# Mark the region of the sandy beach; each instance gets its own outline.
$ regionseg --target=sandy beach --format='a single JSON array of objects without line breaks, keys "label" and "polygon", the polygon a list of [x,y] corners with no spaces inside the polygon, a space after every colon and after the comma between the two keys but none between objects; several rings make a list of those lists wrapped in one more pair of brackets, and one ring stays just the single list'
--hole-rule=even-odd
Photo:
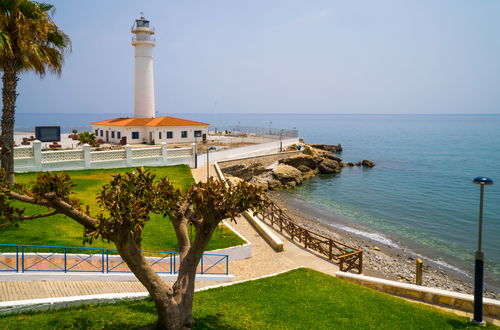
[{"label": "sandy beach", "polygon": [[[320,220],[320,218],[309,210],[304,210],[293,203],[281,192],[268,194],[272,199],[285,209],[290,216],[296,221],[305,227],[316,232],[333,238],[363,250],[363,273],[368,276],[372,276],[401,282],[414,283],[415,279],[415,265],[417,256],[409,251],[404,247],[396,247],[389,245],[330,226]],[[447,290],[469,294],[473,294],[473,279],[463,274],[455,273],[447,269],[439,267],[422,258],[424,262],[423,273],[423,286],[435,287]],[[500,292],[494,289],[485,289],[484,296],[493,299],[500,299]],[[338,220],[339,224],[342,224],[341,219],[335,219],[334,215],[327,220],[332,221]]]}]

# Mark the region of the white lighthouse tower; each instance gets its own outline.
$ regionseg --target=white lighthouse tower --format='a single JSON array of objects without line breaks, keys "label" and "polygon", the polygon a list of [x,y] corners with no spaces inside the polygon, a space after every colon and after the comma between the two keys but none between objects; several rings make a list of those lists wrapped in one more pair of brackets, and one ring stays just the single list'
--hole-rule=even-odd
[{"label": "white lighthouse tower", "polygon": [[149,21],[142,14],[140,19],[136,19],[131,31],[134,35],[132,38],[132,44],[135,48],[135,94],[134,117],[139,118],[155,118],[155,113],[154,85],[153,74],[153,47],[155,47],[155,40],[151,37],[155,32],[149,25]]},{"label": "white lighthouse tower", "polygon": [[92,129],[96,137],[104,143],[109,143],[125,145],[130,144],[157,144],[168,143],[183,144],[196,142],[196,138],[207,139],[209,123],[200,122],[167,116],[156,117],[154,93],[153,66],[153,50],[156,41],[151,36],[156,33],[149,25],[149,21],[141,14],[141,18],[135,20],[131,30],[133,34],[132,44],[135,48],[135,94],[134,117],[121,117],[92,123]]}]

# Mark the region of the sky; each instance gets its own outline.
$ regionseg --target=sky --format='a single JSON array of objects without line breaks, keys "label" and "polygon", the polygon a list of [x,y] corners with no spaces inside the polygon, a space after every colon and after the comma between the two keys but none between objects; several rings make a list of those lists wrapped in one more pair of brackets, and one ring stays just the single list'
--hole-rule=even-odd
[{"label": "sky", "polygon": [[160,115],[191,113],[313,113],[350,114],[455,114],[500,113],[500,0],[463,1],[459,0],[380,0],[376,1],[342,0],[181,0],[118,0],[48,1],[56,6],[54,21],[72,40],[72,52],[67,55],[61,77],[47,76],[42,79],[30,73],[23,73],[19,85],[17,113],[117,113],[133,116],[134,58],[130,27],[142,11],[155,29],[154,70],[156,109]]}]

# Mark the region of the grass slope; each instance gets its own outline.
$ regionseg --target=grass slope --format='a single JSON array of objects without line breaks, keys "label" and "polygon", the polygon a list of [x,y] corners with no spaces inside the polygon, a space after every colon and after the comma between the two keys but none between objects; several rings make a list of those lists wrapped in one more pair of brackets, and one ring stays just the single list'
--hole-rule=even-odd
[{"label": "grass slope", "polygon": [[[413,303],[366,288],[308,269],[298,269],[277,276],[199,292],[195,295],[194,312],[198,329],[478,329],[469,323],[468,319],[444,312],[428,306]],[[57,311],[26,314],[0,317],[0,329],[41,329],[64,328],[119,329],[139,328],[152,323],[156,317],[154,306],[150,300],[121,302],[111,305],[88,306]],[[488,324],[487,329],[499,329]]]},{"label": "grass slope", "polygon": [[[50,217],[23,222],[18,228],[12,226],[5,231],[0,233],[0,244],[24,244],[64,246],[83,246],[83,227],[74,221],[61,215],[56,215]],[[96,196],[103,184],[107,183],[111,175],[115,173],[123,173],[133,169],[108,169],[73,171],[67,172],[76,185],[75,191],[78,198],[85,204],[90,205],[91,212],[97,212],[99,208],[96,202]],[[142,247],[147,250],[164,251],[178,251],[174,232],[170,222],[158,215],[153,215],[144,228]],[[156,177],[167,176],[176,187],[185,190],[194,182],[189,166],[183,165],[164,167],[154,167],[148,168],[158,176]],[[227,229],[221,229],[216,231],[208,247],[209,250],[244,244],[243,240]],[[16,174],[16,182],[26,184],[36,179],[36,174],[31,173]],[[97,240],[93,242],[92,247],[114,248],[113,244]],[[43,212],[43,208],[30,205],[24,205],[29,215],[38,212]]]}]

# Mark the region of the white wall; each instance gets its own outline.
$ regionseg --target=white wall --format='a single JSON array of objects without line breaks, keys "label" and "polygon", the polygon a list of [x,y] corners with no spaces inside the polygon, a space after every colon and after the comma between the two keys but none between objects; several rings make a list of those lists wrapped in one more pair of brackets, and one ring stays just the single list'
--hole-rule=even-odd
[{"label": "white wall", "polygon": [[[194,135],[194,131],[199,130],[203,132],[200,134],[208,134],[208,126],[169,126],[155,127],[133,126],[115,126],[93,125],[92,127],[92,131],[95,135],[97,129],[99,134],[96,134],[96,140],[103,139],[106,143],[106,131],[108,131],[108,140],[110,143],[119,144],[121,140],[118,136],[117,132],[121,132],[121,137],[126,136],[127,138],[127,144],[140,144],[144,143],[148,144],[151,143],[149,133],[152,132],[153,140],[155,144],[160,144],[161,142],[172,143],[195,143]],[[139,139],[132,139],[132,132],[139,132]],[[167,131],[173,132],[173,139],[167,139]],[[181,138],[181,131],[187,131],[187,138]],[[114,138],[112,138],[112,132],[115,131]],[[198,142],[200,142],[202,138],[197,138]],[[159,137],[159,132],[161,132],[161,140]],[[99,135],[102,129],[103,135]]]},{"label": "white wall", "polygon": [[[201,131],[201,135],[206,134],[208,139],[208,126],[168,126],[166,127],[148,127],[147,129],[149,138],[149,132],[153,132],[153,139],[157,145],[162,142],[171,143],[195,143],[194,131]],[[173,138],[169,139],[167,137],[167,132],[170,131],[173,133]],[[187,137],[182,139],[181,135],[182,130],[187,132]],[[197,141],[201,143],[202,137],[198,137]],[[161,131],[161,140],[159,134]]]}]

